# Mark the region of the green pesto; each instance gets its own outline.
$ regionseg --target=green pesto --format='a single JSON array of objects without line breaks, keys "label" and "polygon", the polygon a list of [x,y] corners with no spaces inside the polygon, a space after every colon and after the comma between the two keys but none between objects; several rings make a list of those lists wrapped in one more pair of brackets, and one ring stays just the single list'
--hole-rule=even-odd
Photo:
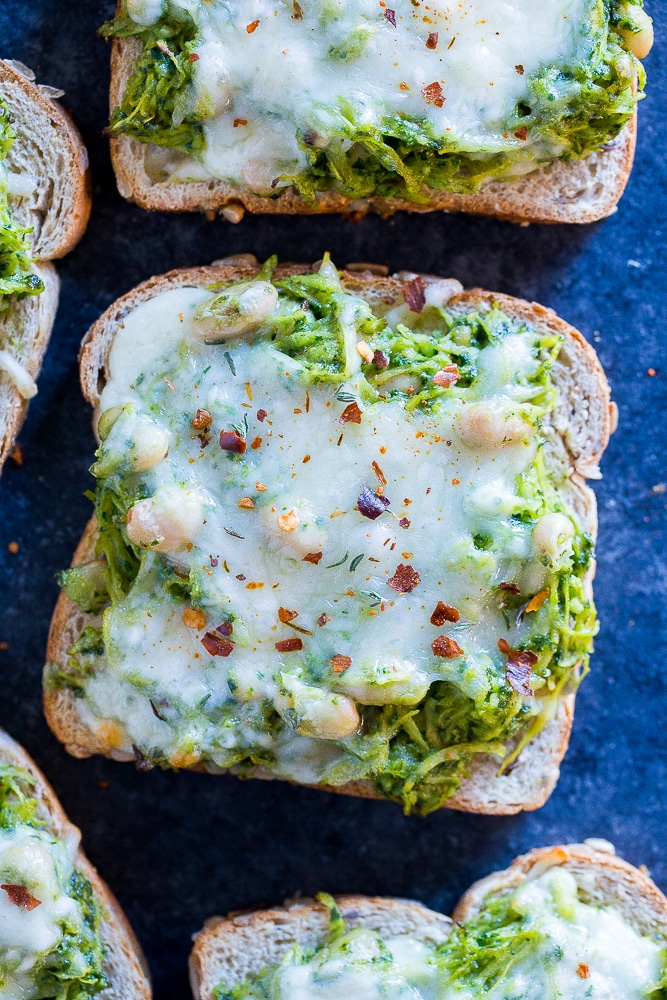
[{"label": "green pesto", "polygon": [[27,236],[32,230],[17,225],[14,221],[9,207],[6,186],[3,175],[3,162],[17,137],[13,125],[13,118],[7,105],[0,95],[0,311],[8,306],[8,296],[13,295],[35,294],[43,291],[44,286],[40,278],[31,271],[33,261]]},{"label": "green pesto", "polygon": [[[88,880],[75,869],[69,883],[62,888],[78,903],[83,919],[82,928],[75,931],[65,923],[61,940],[51,953],[39,958],[31,973],[31,1000],[91,1000],[109,984],[103,969],[105,950],[100,938],[101,910]],[[43,829],[48,825],[40,814],[39,805],[34,796],[34,779],[27,771],[13,766],[0,765],[0,830],[11,831],[19,825]],[[3,959],[0,955],[0,983],[3,977]]]},{"label": "green pesto", "polygon": [[[573,556],[553,572],[539,628],[522,645],[538,657],[533,672],[545,710],[530,716],[523,700],[507,682],[504,664],[488,661],[485,692],[473,691],[453,666],[451,678],[434,682],[418,705],[359,706],[363,732],[339,744],[346,753],[329,766],[322,781],[335,784],[364,779],[371,780],[382,795],[401,803],[406,812],[427,813],[441,806],[457,791],[471,761],[480,753],[496,754],[507,767],[544,726],[554,699],[576,687],[587,666],[597,628],[595,610],[584,585],[593,554],[591,538],[577,528],[573,541]],[[363,366],[360,392],[368,401],[400,400],[405,409],[436,412],[446,395],[463,394],[476,382],[479,352],[527,326],[506,316],[498,307],[457,317],[431,307],[413,315],[410,328],[400,322],[394,329],[361,300],[354,299],[354,344],[360,335],[373,351],[383,351],[387,367]],[[278,280],[279,305],[256,334],[297,363],[289,367],[306,386],[323,382],[341,383],[346,371],[345,335],[351,324],[342,321],[343,305],[352,298],[343,291],[336,271],[327,260],[319,273]],[[99,527],[96,561],[64,573],[60,582],[80,610],[96,613],[130,593],[147,553],[129,542],[124,528],[130,507],[148,494],[139,477],[92,467],[99,480],[93,498]],[[566,512],[556,483],[545,469],[541,448],[534,463],[514,486],[523,503],[514,520],[530,524],[549,511]],[[104,631],[97,625],[87,628],[70,652],[66,669],[50,672],[48,684],[69,686],[79,695],[84,694],[87,680],[103,662]],[[238,704],[233,701],[212,711],[205,702],[194,708],[217,726],[234,725],[238,720],[278,737],[287,725],[269,702]],[[546,333],[538,338],[534,352],[541,361],[528,385],[535,413],[545,415],[556,399],[550,371],[562,341]],[[173,601],[200,608],[201,585],[195,571],[185,578],[165,559],[151,570],[152,585]],[[223,764],[249,774],[258,764],[269,769],[275,764],[270,747],[231,748]],[[497,590],[492,593],[507,622],[521,615],[530,596]],[[450,364],[457,364],[463,377],[454,387],[443,388],[433,384],[432,374]],[[489,551],[503,552],[504,537],[474,537],[480,559]],[[411,395],[390,386],[390,377],[407,374],[416,381]],[[316,684],[323,668],[304,653],[303,668]],[[140,749],[149,765],[169,766],[168,761],[149,747]],[[261,272],[268,281],[276,263],[272,258]],[[518,745],[510,755],[509,741],[517,737]],[[369,606],[382,599],[368,592]],[[215,297],[206,303],[206,310],[214,309]],[[158,392],[170,392],[161,379]]]},{"label": "green pesto", "polygon": [[[434,191],[471,194],[489,179],[508,179],[518,157],[510,151],[494,152],[464,148],[457,139],[436,136],[428,119],[399,113],[385,116],[379,127],[356,122],[353,109],[342,100],[330,108],[332,121],[326,149],[309,145],[307,129],[298,138],[309,163],[307,173],[277,178],[314,203],[318,193],[334,189],[351,199],[375,196],[403,198],[416,203],[428,203]],[[548,65],[527,80],[528,99],[515,105],[501,130],[512,135],[528,129],[540,164],[555,158],[548,150],[561,149],[558,159],[576,160],[602,148],[616,137],[631,118],[637,101],[644,96],[645,75],[641,62],[629,52],[618,30],[638,31],[631,9],[643,7],[643,0],[599,0],[587,29],[590,44],[585,60],[570,66]],[[144,45],[121,104],[112,113],[109,131],[193,155],[205,147],[204,125],[192,106],[193,63],[190,58],[197,46],[196,26],[190,15],[168,2],[164,13],[156,24],[145,29],[130,18],[122,1],[120,14],[99,29],[105,37],[136,37]],[[332,47],[329,57],[353,61],[363,50],[366,30],[360,27],[343,49]]]}]

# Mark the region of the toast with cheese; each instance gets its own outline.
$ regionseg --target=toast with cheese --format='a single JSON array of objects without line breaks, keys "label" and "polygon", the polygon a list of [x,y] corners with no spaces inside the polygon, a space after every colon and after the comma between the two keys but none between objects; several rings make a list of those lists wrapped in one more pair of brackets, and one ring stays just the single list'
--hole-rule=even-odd
[{"label": "toast with cheese", "polygon": [[339,274],[328,259],[313,266],[265,264],[243,254],[211,266],[154,277],[111,306],[84,338],[80,376],[99,431],[97,512],[75,555],[52,621],[45,674],[45,708],[50,727],[75,756],[102,753],[147,767],[188,767],[286,779],[362,796],[395,798],[409,811],[427,812],[442,806],[490,814],[538,808],[553,790],[568,743],[576,689],[597,627],[590,595],[596,499],[584,480],[595,476],[616,415],[597,355],[578,332],[544,307],[480,290],[464,291],[458,281],[352,264]]},{"label": "toast with cheese", "polygon": [[644,87],[641,61],[652,45],[652,25],[639,0],[609,5],[593,0],[505,5],[486,0],[469,5],[432,4],[427,13],[408,0],[397,0],[394,9],[370,4],[319,5],[261,2],[250,17],[243,5],[165,0],[120,0],[116,18],[101,30],[114,38],[110,99],[112,156],[120,194],[147,209],[218,212],[234,223],[249,213],[377,213],[444,211],[490,215],[516,222],[588,223],[612,213],[625,188],[635,154],[637,89]]},{"label": "toast with cheese", "polygon": [[90,211],[88,157],[76,127],[57,101],[58,91],[35,84],[32,71],[9,60],[0,60],[0,205],[3,215],[0,279],[0,468],[9,454],[26,414],[30,398],[38,391],[35,384],[52,329],[58,304],[59,280],[51,261],[67,254],[84,234]]},{"label": "toast with cheese", "polygon": [[[453,913],[453,921],[414,902],[358,896],[323,897],[325,904],[307,900],[288,903],[285,907],[212,918],[196,937],[190,961],[190,975],[195,1000],[237,1000],[280,995],[318,997],[351,996],[378,997],[502,997],[519,995],[527,1000],[547,1000],[564,995],[572,1000],[598,994],[620,1000],[663,997],[667,970],[667,900],[646,873],[617,858],[606,842],[590,841],[585,844],[539,849],[517,859],[508,869],[485,878],[467,892]],[[286,992],[271,993],[280,984]]]},{"label": "toast with cheese", "polygon": [[49,784],[25,751],[5,733],[0,731],[0,782],[2,786],[0,868],[3,883],[0,887],[0,964],[3,986],[8,996],[70,998],[81,1000],[96,996],[104,1000],[149,1000],[151,992],[147,969],[141,950],[120,906],[80,848],[80,831],[70,823]]}]

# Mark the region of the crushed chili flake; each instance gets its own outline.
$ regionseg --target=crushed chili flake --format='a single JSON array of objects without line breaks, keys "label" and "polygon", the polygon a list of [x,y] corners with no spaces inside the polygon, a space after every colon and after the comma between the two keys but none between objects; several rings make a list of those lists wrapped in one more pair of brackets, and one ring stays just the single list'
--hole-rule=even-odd
[{"label": "crushed chili flake", "polygon": [[522,141],[526,141],[528,132],[527,126],[523,126],[514,132],[515,137]]},{"label": "crushed chili flake", "polygon": [[420,313],[426,304],[425,295],[425,284],[421,275],[411,280],[403,282],[402,289],[404,298],[411,312]]},{"label": "crushed chili flake", "polygon": [[258,436],[256,437],[255,437],[251,443],[251,448],[252,450],[256,450],[260,447],[261,447],[262,442],[262,438]]},{"label": "crushed chili flake", "polygon": [[192,422],[193,429],[200,431],[205,430],[212,424],[212,418],[210,413],[204,409],[197,409],[195,416]]},{"label": "crushed chili flake", "polygon": [[350,422],[361,424],[362,412],[356,401],[346,406],[338,421],[343,424]]},{"label": "crushed chili flake", "polygon": [[248,119],[242,118],[235,118],[233,122],[233,127],[236,128],[242,126],[248,126]]},{"label": "crushed chili flake", "polygon": [[442,634],[432,641],[431,646],[434,655],[441,658],[452,659],[464,655],[464,652],[455,640]]},{"label": "crushed chili flake", "polygon": [[212,555],[209,556],[210,562],[210,564],[212,568],[216,568],[219,564],[219,557],[215,557]]},{"label": "crushed chili flake", "polygon": [[524,66],[521,64],[517,64],[515,67],[516,72],[520,75],[524,75]]},{"label": "crushed chili flake", "polygon": [[255,486],[258,492],[263,492],[267,490],[267,486],[260,482],[256,482]]},{"label": "crushed chili flake", "polygon": [[236,575],[236,579],[241,580],[239,581],[244,581],[248,578],[243,574],[242,573]]},{"label": "crushed chili flake", "polygon": [[461,616],[459,611],[454,607],[439,600],[430,618],[430,622],[435,626],[440,627],[446,622],[450,622],[455,623],[459,621]]},{"label": "crushed chili flake", "polygon": [[298,617],[298,612],[288,609],[280,607],[278,611],[278,618],[284,625],[290,622],[294,619]]},{"label": "crushed chili flake", "polygon": [[16,443],[12,449],[10,454],[10,458],[13,463],[18,466],[22,466],[24,459],[23,447],[20,443]]},{"label": "crushed chili flake", "polygon": [[377,519],[385,510],[391,504],[389,499],[374,492],[365,484],[361,493],[357,499],[357,507],[360,513],[365,517],[372,520]]},{"label": "crushed chili flake", "polygon": [[420,575],[412,566],[404,564],[399,564],[393,576],[387,581],[387,585],[399,593],[410,593],[418,586],[421,581]]},{"label": "crushed chili flake", "polygon": [[438,32],[431,32],[428,36],[426,43],[426,48],[433,50],[437,47],[439,37]]},{"label": "crushed chili flake", "polygon": [[371,466],[376,475],[381,486],[387,485],[387,481],[381,469],[376,461],[371,462]]},{"label": "crushed chili flake", "polygon": [[401,517],[398,522],[400,527],[406,529],[410,527],[411,521],[406,517]]},{"label": "crushed chili flake", "polygon": [[330,660],[334,672],[341,673],[348,669],[352,664],[352,658],[348,656],[340,654],[336,654]]},{"label": "crushed chili flake", "polygon": [[576,969],[576,973],[581,979],[585,980],[590,978],[590,973],[589,966],[581,961]]},{"label": "crushed chili flake", "polygon": [[426,100],[434,104],[436,107],[441,108],[444,104],[446,99],[442,92],[442,85],[436,81],[421,89],[422,94]]},{"label": "crushed chili flake", "polygon": [[385,369],[389,366],[390,362],[389,356],[384,352],[378,349],[373,352],[372,363],[375,367],[381,370]]},{"label": "crushed chili flake", "polygon": [[30,911],[41,905],[41,901],[32,895],[24,886],[17,884],[1,884],[0,888],[5,891],[10,902],[16,906]]},{"label": "crushed chili flake", "polygon": [[260,24],[260,20],[257,19],[246,26],[246,30],[249,34],[253,33]]},{"label": "crushed chili flake", "polygon": [[505,674],[507,682],[515,692],[525,697],[532,697],[534,692],[530,684],[530,680],[532,668],[538,661],[538,656],[530,650],[516,650],[511,648],[506,640],[502,638],[498,640],[498,648],[508,657]]},{"label": "crushed chili flake", "polygon": [[188,57],[190,62],[193,63],[199,61],[200,57],[197,53],[191,52]]},{"label": "crushed chili flake", "polygon": [[384,18],[394,27],[396,27],[396,18],[394,9],[387,8],[384,12]]},{"label": "crushed chili flake", "polygon": [[551,594],[547,589],[536,594],[528,603],[525,608],[526,613],[537,611],[542,607],[550,595]]},{"label": "crushed chili flake", "polygon": [[235,643],[231,640],[222,637],[214,632],[207,632],[201,640],[202,644],[210,655],[224,657],[228,657],[235,647]]},{"label": "crushed chili flake", "polygon": [[244,509],[254,509],[255,505],[254,501],[249,497],[244,497],[238,502],[238,507]]},{"label": "crushed chili flake", "polygon": [[224,636],[230,636],[233,631],[233,625],[231,620],[226,620],[219,624],[214,631]]},{"label": "crushed chili flake", "polygon": [[182,619],[187,628],[200,630],[206,626],[206,617],[202,611],[197,609],[187,608],[182,612]]},{"label": "crushed chili flake", "polygon": [[286,652],[298,651],[303,649],[303,643],[301,639],[297,637],[286,639],[275,642],[275,647],[277,651],[285,653]]},{"label": "crushed chili flake", "polygon": [[292,19],[297,20],[303,20],[303,11],[300,4],[297,0],[293,0],[293,8]]},{"label": "crushed chili flake", "polygon": [[437,372],[433,377],[433,382],[437,385],[444,388],[448,388],[456,383],[461,377],[458,367],[455,365],[449,365],[442,370]]},{"label": "crushed chili flake", "polygon": [[307,562],[317,565],[321,560],[323,556],[323,552],[314,552],[312,553],[307,553],[301,560]]},{"label": "crushed chili flake", "polygon": [[325,613],[323,613],[318,617],[317,621],[317,625],[321,627],[325,625],[327,621],[327,617]]},{"label": "crushed chili flake", "polygon": [[362,340],[357,343],[356,351],[367,364],[372,364],[374,355],[373,351],[366,342]]},{"label": "crushed chili flake", "polygon": [[516,583],[503,581],[498,585],[499,589],[505,592],[510,593],[515,595],[520,593],[520,588]]},{"label": "crushed chili flake", "polygon": [[246,441],[235,430],[229,431],[224,430],[220,432],[219,440],[220,446],[222,450],[234,453],[244,454],[246,450]]},{"label": "crushed chili flake", "polygon": [[257,419],[259,422],[263,422],[266,418],[268,414],[266,413],[268,412],[263,409],[259,409],[256,415]]},{"label": "crushed chili flake", "polygon": [[279,529],[287,533],[295,530],[299,523],[299,520],[294,509],[286,514],[280,515],[277,520]]}]

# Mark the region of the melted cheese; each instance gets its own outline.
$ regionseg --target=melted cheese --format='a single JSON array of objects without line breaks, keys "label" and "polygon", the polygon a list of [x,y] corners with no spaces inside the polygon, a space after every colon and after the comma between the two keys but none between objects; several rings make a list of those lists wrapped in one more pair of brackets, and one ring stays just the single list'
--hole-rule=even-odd
[{"label": "melted cheese", "polygon": [[32,979],[34,971],[41,958],[55,951],[62,939],[64,926],[75,932],[81,924],[81,914],[77,901],[68,895],[66,888],[73,873],[73,856],[77,844],[66,845],[42,830],[20,825],[11,831],[0,831],[0,883],[24,886],[41,904],[30,910],[12,903],[6,891],[0,889],[0,1000],[29,1000],[36,995]]},{"label": "melted cheese", "polygon": [[[176,178],[216,177],[237,182],[260,194],[272,194],[276,177],[307,172],[307,159],[301,144],[305,135],[312,146],[326,146],[333,136],[349,135],[349,121],[362,128],[378,129],[387,117],[397,115],[421,123],[435,140],[471,153],[510,150],[525,161],[526,139],[508,133],[506,123],[519,102],[530,103],[529,77],[555,62],[566,68],[588,55],[591,17],[600,17],[601,4],[594,0],[469,0],[458,2],[414,3],[410,0],[394,0],[394,26],[388,16],[392,11],[373,0],[328,0],[324,3],[259,0],[241,4],[232,0],[171,0],[172,5],[190,11],[199,29],[192,104],[204,126],[206,142],[200,165],[173,155],[167,169]],[[165,6],[151,0],[133,0],[128,11],[141,26],[155,22]],[[561,148],[534,148],[533,159],[555,158]]]},{"label": "melted cheese", "polygon": [[[336,941],[302,964],[287,963],[274,974],[272,995],[298,1000],[443,1000],[568,1000],[640,1000],[660,979],[665,965],[664,941],[640,936],[615,908],[585,904],[578,897],[577,881],[565,869],[553,869],[522,885],[512,898],[512,909],[525,917],[519,929],[539,932],[544,937],[532,945],[529,956],[509,968],[491,989],[484,988],[481,976],[472,971],[461,977],[458,968],[450,971],[439,961],[435,948],[406,935],[382,942],[374,932],[363,930],[352,931],[346,939]],[[250,988],[245,997],[265,997],[267,992]]]},{"label": "melted cheese", "polygon": [[[452,680],[477,703],[488,695],[498,639],[508,628],[493,589],[503,580],[517,578],[532,594],[546,584],[549,572],[533,541],[533,526],[512,518],[523,502],[515,493],[517,477],[531,465],[538,448],[533,428],[517,417],[534,388],[527,381],[537,367],[533,332],[509,334],[480,353],[476,381],[464,394],[445,396],[438,414],[408,412],[398,400],[365,405],[361,423],[340,423],[347,402],[337,399],[331,386],[311,384],[299,377],[299,363],[276,351],[266,338],[231,340],[220,346],[203,343],[193,312],[211,294],[200,288],[166,291],[133,309],[115,335],[100,410],[125,407],[101,449],[97,467],[109,473],[141,467],[143,501],[129,514],[128,531],[143,531],[147,550],[129,594],[104,612],[105,668],[88,680],[81,710],[119,752],[132,753],[132,745],[150,747],[180,767],[199,759],[224,765],[232,748],[269,747],[276,756],[275,771],[301,781],[314,781],[343,752],[329,741],[353,734],[358,725],[354,705],[416,704],[434,680]],[[185,621],[183,603],[168,598],[162,582],[166,564],[194,585],[201,617]],[[383,496],[391,503],[374,521],[355,509],[365,484],[378,488],[374,462],[386,480]],[[227,656],[211,656],[201,642],[206,633],[232,617],[234,650]],[[508,443],[484,440],[496,413],[511,413],[523,432]],[[247,450],[242,457],[220,449],[218,434],[247,420]],[[400,565],[412,567],[420,579],[413,591],[400,594],[390,583]],[[437,629],[429,620],[439,600],[459,610],[461,621]],[[453,658],[434,657],[430,644],[442,633],[458,642],[463,654]],[[275,744],[263,718],[266,705],[275,707],[287,723]],[[482,532],[502,540],[502,557],[477,548],[472,538]],[[208,410],[212,420],[209,438],[192,428],[197,409]],[[527,615],[512,634],[516,645],[534,628]],[[282,652],[275,643],[297,638],[304,644],[302,651]],[[331,665],[335,656],[349,657],[351,665],[338,673]],[[463,443],[462,425],[473,425],[475,444]],[[284,610],[297,613],[298,632],[284,622]],[[411,321],[404,305],[391,322]],[[353,377],[344,389],[353,395],[358,387]],[[541,709],[527,698],[526,711]]]}]

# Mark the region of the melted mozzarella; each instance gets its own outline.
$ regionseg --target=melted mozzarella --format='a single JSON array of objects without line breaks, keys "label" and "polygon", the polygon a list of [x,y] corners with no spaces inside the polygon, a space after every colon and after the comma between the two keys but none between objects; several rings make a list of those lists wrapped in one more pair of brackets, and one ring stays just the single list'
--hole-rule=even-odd
[{"label": "melted mozzarella", "polygon": [[[371,0],[328,0],[324,3],[259,0],[241,4],[232,0],[171,0],[191,13],[199,29],[194,98],[196,110],[205,127],[206,148],[202,155],[203,174],[234,181],[262,194],[271,194],[276,177],[306,172],[308,160],[298,142],[306,134],[313,145],[326,146],[333,136],[349,134],[348,118],[358,127],[380,128],[385,117],[397,115],[420,122],[435,139],[472,153],[511,149],[522,155],[526,142],[507,132],[506,122],[519,101],[530,102],[529,77],[553,63],[566,67],[587,55],[590,18],[599,5],[593,0],[466,0],[462,2],[393,0],[394,26],[388,18],[389,8]],[[134,0],[134,20],[143,25],[157,19],[162,7],[152,0]],[[199,172],[192,163],[168,168],[194,179]],[[540,150],[542,159],[559,155],[561,149]]]},{"label": "melted mozzarella", "polygon": [[[480,353],[478,378],[465,397],[446,397],[438,414],[407,412],[398,400],[366,405],[360,424],[339,422],[346,403],[337,399],[331,386],[304,383],[298,376],[299,363],[274,350],[265,338],[203,344],[193,317],[196,307],[210,295],[205,289],[190,288],[167,291],[133,309],[115,336],[100,408],[128,407],[103,446],[98,466],[136,454],[131,435],[149,418],[160,422],[170,443],[167,456],[142,474],[150,500],[142,502],[142,530],[161,517],[130,593],[104,612],[106,669],[95,674],[86,686],[85,704],[91,726],[104,725],[105,739],[122,752],[131,753],[132,744],[154,747],[179,766],[199,758],[223,764],[231,748],[272,745],[260,708],[272,702],[288,723],[275,747],[277,772],[310,782],[342,751],[316,736],[319,718],[323,735],[354,728],[352,704],[416,704],[434,680],[450,679],[477,702],[488,696],[498,637],[507,629],[494,589],[500,581],[527,573],[537,589],[548,574],[534,549],[533,526],[512,519],[524,502],[515,494],[515,480],[533,462],[537,445],[527,424],[526,435],[494,449],[463,444],[460,431],[463,414],[482,399],[515,413],[520,406],[523,380],[536,370],[532,332],[512,334]],[[185,622],[182,604],[169,599],[161,582],[165,561],[195,583],[202,620]],[[378,489],[374,462],[387,480],[383,495],[391,503],[376,520],[367,519],[355,508],[365,484]],[[233,653],[212,657],[201,643],[204,634],[233,616]],[[247,450],[242,457],[220,450],[218,434],[247,420]],[[434,656],[430,645],[440,633],[456,639],[464,654],[450,659]],[[462,620],[437,629],[429,620],[439,600],[458,609]],[[400,593],[390,585],[400,565],[412,567],[420,579],[412,592]],[[472,538],[482,532],[503,539],[503,557],[477,548]],[[213,419],[208,439],[192,429],[196,410],[206,409]],[[275,642],[300,638],[303,651],[281,652]],[[159,536],[189,541],[165,555]],[[281,620],[282,609],[298,613],[299,633]],[[330,665],[335,656],[349,657],[352,665],[338,673]],[[533,623],[524,620],[513,633],[518,644]]]},{"label": "melted mozzarella", "polygon": [[77,846],[56,840],[44,831],[21,825],[10,831],[0,831],[0,883],[24,886],[41,904],[30,910],[12,903],[6,891],[0,889],[0,1000],[29,1000],[35,995],[31,975],[41,956],[48,955],[58,947],[63,935],[63,924],[74,930],[81,924],[81,914],[77,903],[64,889],[73,874],[73,853]]}]

